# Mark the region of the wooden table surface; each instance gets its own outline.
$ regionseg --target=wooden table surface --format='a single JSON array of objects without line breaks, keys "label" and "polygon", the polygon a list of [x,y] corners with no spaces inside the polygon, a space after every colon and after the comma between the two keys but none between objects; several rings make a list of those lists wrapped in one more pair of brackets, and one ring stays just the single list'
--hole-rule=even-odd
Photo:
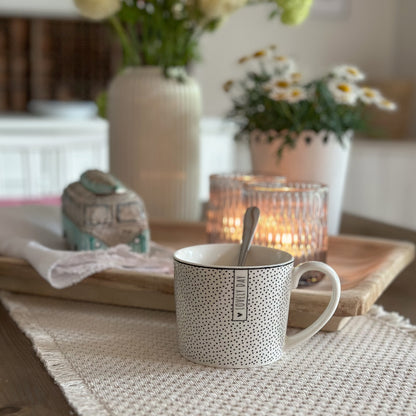
[{"label": "wooden table surface", "polygon": [[[75,415],[58,387],[46,371],[32,348],[31,343],[19,329],[0,303],[0,416],[7,415],[20,416],[25,415],[46,416]],[[389,311],[397,311],[402,315],[410,318],[412,323],[416,324],[416,309],[413,302],[416,297],[416,260],[399,275],[377,302]],[[410,241],[416,244],[416,232],[409,230],[350,215],[344,215],[340,232],[347,234],[354,234]]]}]

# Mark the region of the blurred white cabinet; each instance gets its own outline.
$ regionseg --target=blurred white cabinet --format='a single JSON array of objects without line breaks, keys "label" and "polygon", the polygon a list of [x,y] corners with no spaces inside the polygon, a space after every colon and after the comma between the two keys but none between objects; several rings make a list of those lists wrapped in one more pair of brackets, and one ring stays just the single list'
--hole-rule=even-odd
[{"label": "blurred white cabinet", "polygon": [[[28,116],[0,116],[0,199],[27,199],[59,196],[66,185],[78,179],[81,173],[87,169],[97,168],[105,171],[109,171],[108,123],[103,119],[70,120]],[[200,155],[200,201],[206,201],[209,197],[209,175],[213,173],[231,172],[237,169],[238,151],[233,138],[235,131],[235,125],[218,118],[205,118],[201,120]]]},{"label": "blurred white cabinet", "polygon": [[61,195],[63,188],[68,184],[78,179],[81,173],[87,169],[95,168],[108,171],[108,127],[106,122],[100,119],[78,120],[48,119],[29,116],[0,116],[0,199],[19,198],[39,198]]},{"label": "blurred white cabinet", "polygon": [[347,180],[346,190],[344,198],[344,211],[396,225],[416,230],[416,141],[382,140],[362,140],[357,139],[353,143]]}]

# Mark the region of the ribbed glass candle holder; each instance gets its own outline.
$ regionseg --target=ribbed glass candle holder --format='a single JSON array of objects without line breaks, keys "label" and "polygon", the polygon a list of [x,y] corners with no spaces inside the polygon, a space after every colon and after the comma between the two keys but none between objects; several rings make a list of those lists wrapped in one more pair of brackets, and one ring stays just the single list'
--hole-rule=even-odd
[{"label": "ribbed glass candle holder", "polygon": [[[318,183],[300,182],[288,182],[280,186],[270,184],[246,183],[243,187],[243,206],[258,206],[261,213],[253,243],[260,245],[272,247],[288,252],[295,257],[295,265],[306,261],[313,260],[325,262],[328,247],[327,226],[327,212],[328,190],[327,186]],[[305,285],[318,282],[323,277],[320,272],[312,272],[302,277],[300,284]]]}]

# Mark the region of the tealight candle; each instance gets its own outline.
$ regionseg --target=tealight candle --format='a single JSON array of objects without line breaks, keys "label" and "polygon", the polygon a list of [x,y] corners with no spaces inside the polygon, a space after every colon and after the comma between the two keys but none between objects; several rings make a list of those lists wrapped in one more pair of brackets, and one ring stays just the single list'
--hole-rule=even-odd
[{"label": "tealight candle", "polygon": [[[268,246],[287,251],[295,257],[295,265],[310,260],[325,261],[328,246],[327,229],[327,211],[328,189],[325,185],[305,182],[294,182],[276,186],[272,184],[246,183],[243,187],[243,194],[244,206],[258,206],[261,213],[256,233],[253,240],[254,244]],[[301,284],[315,283],[323,277],[319,273],[302,277]]]},{"label": "tealight candle", "polygon": [[232,173],[228,174],[216,174],[210,175],[210,196],[207,213],[207,233],[209,237],[209,241],[213,243],[224,242],[237,242],[241,241],[242,234],[243,218],[246,207],[243,198],[243,185],[247,183],[257,183],[272,184],[277,187],[284,182],[286,178],[278,176],[258,175],[239,173]]}]

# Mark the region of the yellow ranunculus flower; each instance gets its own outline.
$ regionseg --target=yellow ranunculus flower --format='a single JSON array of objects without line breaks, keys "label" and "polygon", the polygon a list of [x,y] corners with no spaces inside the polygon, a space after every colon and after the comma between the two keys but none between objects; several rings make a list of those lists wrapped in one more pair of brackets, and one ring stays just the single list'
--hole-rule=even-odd
[{"label": "yellow ranunculus flower", "polygon": [[112,16],[120,9],[121,5],[121,0],[74,0],[75,5],[83,16],[95,20],[102,20]]},{"label": "yellow ranunculus flower", "polygon": [[233,12],[242,7],[247,3],[247,0],[198,0],[198,4],[199,8],[205,17],[209,19],[215,19],[222,18],[226,17]]}]

